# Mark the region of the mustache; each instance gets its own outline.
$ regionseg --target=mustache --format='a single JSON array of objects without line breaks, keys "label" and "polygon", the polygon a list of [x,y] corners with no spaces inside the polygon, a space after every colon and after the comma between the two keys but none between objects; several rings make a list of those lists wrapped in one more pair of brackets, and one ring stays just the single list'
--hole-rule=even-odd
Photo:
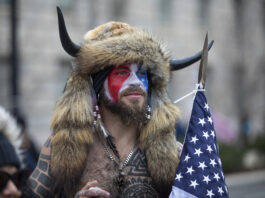
[{"label": "mustache", "polygon": [[126,89],[123,91],[122,92],[120,95],[120,97],[122,97],[128,95],[132,92],[137,92],[145,97],[146,97],[147,93],[146,95],[146,91],[145,91],[139,87],[137,86],[133,86],[135,87],[130,87]]}]

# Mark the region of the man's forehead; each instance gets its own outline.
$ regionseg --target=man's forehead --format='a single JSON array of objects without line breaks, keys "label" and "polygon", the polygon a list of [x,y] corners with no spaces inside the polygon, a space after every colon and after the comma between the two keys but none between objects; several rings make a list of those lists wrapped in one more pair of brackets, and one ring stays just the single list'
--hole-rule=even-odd
[{"label": "man's forehead", "polygon": [[135,63],[131,63],[133,64],[124,64],[115,66],[114,69],[115,70],[129,69],[137,71],[136,70],[140,67]]}]

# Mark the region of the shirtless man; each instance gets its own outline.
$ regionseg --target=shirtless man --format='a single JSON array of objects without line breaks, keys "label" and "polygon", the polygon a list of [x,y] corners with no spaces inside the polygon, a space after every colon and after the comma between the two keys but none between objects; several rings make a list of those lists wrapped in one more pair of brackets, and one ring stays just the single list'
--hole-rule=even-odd
[{"label": "shirtless man", "polygon": [[29,197],[112,197],[117,198],[142,197],[147,198],[168,197],[174,178],[181,150],[181,144],[176,141],[175,134],[175,126],[179,113],[177,107],[171,103],[167,95],[166,88],[170,75],[170,71],[175,70],[180,66],[192,64],[198,58],[182,60],[180,64],[177,60],[169,61],[167,54],[158,42],[148,33],[124,23],[112,22],[102,25],[88,32],[85,36],[85,43],[81,46],[73,43],[67,33],[62,14],[58,7],[59,26],[61,42],[67,53],[76,58],[76,66],[72,71],[65,87],[63,94],[57,103],[51,123],[52,133],[42,149],[37,167],[28,181],[28,189],[26,193]]}]

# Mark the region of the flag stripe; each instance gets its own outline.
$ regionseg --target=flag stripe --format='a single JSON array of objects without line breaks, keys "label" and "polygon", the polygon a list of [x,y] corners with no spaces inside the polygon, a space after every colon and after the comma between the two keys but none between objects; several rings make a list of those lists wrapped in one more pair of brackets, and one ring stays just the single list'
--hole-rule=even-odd
[{"label": "flag stripe", "polygon": [[185,191],[184,191],[181,189],[177,187],[173,186],[172,189],[172,191],[169,197],[170,198],[177,198],[175,197],[182,198],[196,198],[198,197],[194,196],[191,194]]}]

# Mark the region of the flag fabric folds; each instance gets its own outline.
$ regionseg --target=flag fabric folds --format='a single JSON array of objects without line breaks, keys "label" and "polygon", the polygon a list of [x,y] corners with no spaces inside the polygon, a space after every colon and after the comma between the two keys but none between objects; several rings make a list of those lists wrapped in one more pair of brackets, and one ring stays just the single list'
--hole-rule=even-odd
[{"label": "flag fabric folds", "polygon": [[190,120],[184,143],[179,165],[176,172],[176,176],[172,187],[172,191],[169,198],[193,198],[197,197],[202,198],[224,198],[228,197],[228,191],[226,186],[217,144],[216,139],[216,133],[214,129],[214,126],[210,111],[206,98],[202,89],[201,90],[199,84],[195,97]]}]

